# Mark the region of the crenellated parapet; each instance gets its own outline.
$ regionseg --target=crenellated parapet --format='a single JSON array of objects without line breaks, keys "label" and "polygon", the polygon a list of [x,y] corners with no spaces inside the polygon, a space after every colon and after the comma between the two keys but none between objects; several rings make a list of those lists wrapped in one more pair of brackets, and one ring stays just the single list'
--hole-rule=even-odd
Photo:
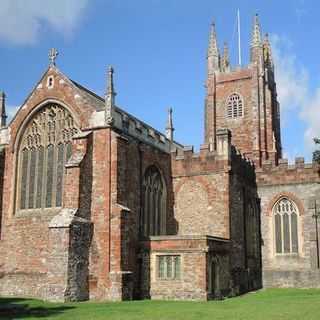
[{"label": "crenellated parapet", "polygon": [[261,167],[256,168],[257,179],[257,183],[261,185],[285,184],[300,183],[305,183],[320,182],[320,177],[319,173],[320,168],[318,164],[314,162],[312,163],[306,163],[304,157],[296,157],[294,164],[289,164],[288,159],[279,159],[277,164],[270,160],[263,161]]},{"label": "crenellated parapet", "polygon": [[200,151],[195,153],[193,146],[186,146],[182,149],[180,148],[176,148],[171,151],[173,174],[178,175],[209,174],[216,172],[229,172],[230,170],[243,172],[250,179],[256,178],[254,173],[255,167],[253,161],[249,159],[242,154],[231,143],[231,132],[226,129],[220,129],[217,133],[217,146],[214,150],[212,144],[204,144],[200,146]]}]

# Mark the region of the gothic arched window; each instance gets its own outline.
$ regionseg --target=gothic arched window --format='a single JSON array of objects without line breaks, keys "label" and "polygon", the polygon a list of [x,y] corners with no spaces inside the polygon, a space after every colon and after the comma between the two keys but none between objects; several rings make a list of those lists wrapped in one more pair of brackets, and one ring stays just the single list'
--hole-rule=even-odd
[{"label": "gothic arched window", "polygon": [[233,93],[235,94],[230,95],[227,100],[227,114],[228,118],[235,118],[242,117],[243,115],[243,100],[239,94]]},{"label": "gothic arched window", "polygon": [[143,206],[141,218],[140,222],[140,226],[141,234],[145,236],[154,235],[158,235],[165,234],[166,230],[166,191],[165,184],[160,172],[155,166],[150,166],[146,171],[143,182]]},{"label": "gothic arched window", "polygon": [[275,253],[279,254],[298,253],[298,218],[299,214],[298,209],[294,202],[286,198],[281,198],[274,206],[273,210],[275,239]]},{"label": "gothic arched window", "polygon": [[63,169],[67,160],[71,155],[71,139],[78,130],[69,111],[57,104],[53,103],[47,105],[41,109],[30,119],[22,135],[18,151],[18,161],[17,206],[18,210],[36,209],[58,207],[62,206]]}]

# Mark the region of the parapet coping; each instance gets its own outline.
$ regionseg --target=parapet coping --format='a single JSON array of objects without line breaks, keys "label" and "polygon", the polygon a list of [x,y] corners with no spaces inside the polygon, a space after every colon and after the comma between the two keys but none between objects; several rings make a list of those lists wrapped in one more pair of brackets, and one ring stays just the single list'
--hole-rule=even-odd
[{"label": "parapet coping", "polygon": [[310,169],[314,169],[320,167],[318,166],[320,165],[315,162],[305,163],[305,158],[303,157],[296,157],[295,159],[295,163],[290,165],[288,159],[279,159],[277,165],[274,161],[268,160],[266,160],[262,161],[262,165],[261,166],[256,168],[256,172],[270,171],[274,171],[283,170],[288,171]]},{"label": "parapet coping", "polygon": [[220,242],[224,242],[226,243],[230,242],[230,239],[223,238],[207,235],[163,235],[159,236],[149,236],[149,240],[152,241],[156,241],[177,240],[175,241],[184,240],[211,240]]},{"label": "parapet coping", "polygon": [[118,106],[114,106],[114,115],[115,117],[113,126],[119,129],[123,132],[141,140],[145,142],[150,143],[155,146],[170,153],[172,147],[179,149],[183,149],[183,145],[174,140],[168,139],[165,134],[157,130],[143,121],[137,118],[124,110]]},{"label": "parapet coping", "polygon": [[[175,160],[183,160],[193,158],[191,159],[210,158],[208,157],[216,158],[217,160],[221,160],[220,154],[215,150],[211,144],[202,144],[200,145],[200,149],[199,153],[194,151],[194,146],[190,145],[192,146],[187,145],[182,148],[172,148],[171,153],[171,154]],[[231,155],[236,156],[242,159],[244,162],[253,167],[255,167],[254,161],[249,158],[240,152],[235,146],[231,145]],[[224,155],[221,156],[224,157]]]}]

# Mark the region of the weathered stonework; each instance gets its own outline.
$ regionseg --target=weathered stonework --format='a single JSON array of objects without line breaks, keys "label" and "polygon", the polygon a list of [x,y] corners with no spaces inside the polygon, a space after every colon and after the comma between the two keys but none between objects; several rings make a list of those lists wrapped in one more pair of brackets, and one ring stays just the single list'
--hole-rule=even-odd
[{"label": "weathered stonework", "polygon": [[[30,296],[54,301],[155,299],[207,300],[233,296],[261,288],[263,283],[268,287],[319,287],[320,276],[317,261],[314,208],[309,205],[319,198],[319,168],[313,164],[306,164],[299,158],[294,166],[289,166],[281,156],[279,107],[269,45],[259,43],[257,35],[252,43],[250,65],[234,71],[229,65],[226,50],[221,66],[214,29],[210,38],[205,119],[205,142],[198,153],[174,141],[172,118],[167,127],[167,136],[158,131],[116,106],[113,84],[108,86],[107,101],[67,77],[52,63],[7,127],[0,127],[0,295]],[[298,222],[299,252],[288,255],[275,254],[273,206],[282,197],[288,197],[299,210]],[[19,175],[24,162],[26,172],[37,163],[37,178],[44,174],[47,185],[54,186],[59,182],[62,190],[62,206],[43,205],[44,195],[40,195],[42,206],[20,207],[19,194],[28,192],[35,199],[33,184],[24,185]],[[39,154],[34,163],[20,161],[23,141],[29,146],[38,146],[43,138],[54,140],[53,132],[57,132],[68,141],[70,154],[62,166],[61,177],[57,173],[60,162],[59,154],[46,152],[46,162],[41,162]],[[44,134],[34,121],[49,104],[60,106],[47,113],[48,125]],[[226,102],[235,93],[241,101],[242,110],[228,111]],[[55,110],[71,115],[60,123]],[[25,128],[36,134],[26,137]],[[111,68],[109,82],[113,81]],[[255,18],[255,31],[259,30]]]},{"label": "weathered stonework", "polygon": [[[262,215],[262,222],[261,226],[262,230],[263,246],[262,245],[264,273],[263,279],[265,287],[296,287],[309,288],[313,287],[320,288],[319,280],[320,272],[317,265],[316,227],[313,215],[315,214],[314,205],[314,201],[319,201],[319,194],[320,192],[318,167],[315,165],[306,165],[298,158],[296,164],[288,166],[286,162],[282,160],[281,166],[276,166],[266,163],[258,172],[259,194],[261,199]],[[272,211],[274,204],[282,197],[287,197],[296,203],[299,211],[298,222],[298,253],[294,254],[280,255],[275,252],[274,223]]]}]

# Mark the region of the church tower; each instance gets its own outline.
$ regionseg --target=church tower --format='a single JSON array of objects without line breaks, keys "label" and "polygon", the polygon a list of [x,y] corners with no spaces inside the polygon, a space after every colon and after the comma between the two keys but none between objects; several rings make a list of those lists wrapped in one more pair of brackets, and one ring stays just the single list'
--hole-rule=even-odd
[{"label": "church tower", "polygon": [[206,86],[207,92],[205,103],[205,143],[209,144],[216,149],[217,129],[228,128],[232,133],[232,143],[246,156],[254,161],[256,165],[260,166],[263,160],[270,160],[276,163],[281,156],[280,113],[277,98],[276,84],[274,78],[274,68],[270,43],[267,35],[262,39],[261,30],[258,15],[255,15],[254,20],[250,46],[250,63],[246,66],[230,67],[229,56],[227,45],[225,43],[222,60],[220,56],[216,32],[214,24],[212,25],[209,40],[209,46],[207,60],[208,69]]}]

